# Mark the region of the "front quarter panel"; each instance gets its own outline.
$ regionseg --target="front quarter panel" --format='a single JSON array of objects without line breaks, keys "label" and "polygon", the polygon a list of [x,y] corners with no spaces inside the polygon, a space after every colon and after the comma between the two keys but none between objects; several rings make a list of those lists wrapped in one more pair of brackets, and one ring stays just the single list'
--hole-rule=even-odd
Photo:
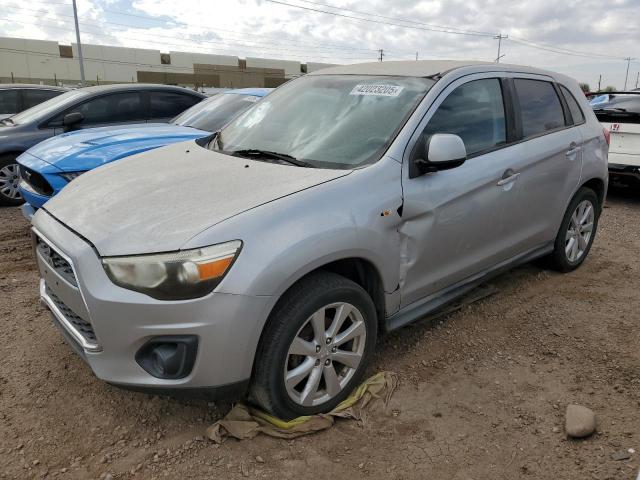
[{"label": "front quarter panel", "polygon": [[397,231],[400,219],[398,209],[402,203],[400,176],[401,166],[391,158],[385,158],[374,165],[354,171],[348,175],[268,203],[208,228],[187,242],[182,248],[187,249],[238,239],[243,241],[242,252],[227,276],[218,288],[222,291],[235,294],[280,296],[298,279],[319,267],[336,260],[353,257],[362,258],[372,263],[379,273],[386,292],[394,291],[397,287],[398,273],[399,238]]}]

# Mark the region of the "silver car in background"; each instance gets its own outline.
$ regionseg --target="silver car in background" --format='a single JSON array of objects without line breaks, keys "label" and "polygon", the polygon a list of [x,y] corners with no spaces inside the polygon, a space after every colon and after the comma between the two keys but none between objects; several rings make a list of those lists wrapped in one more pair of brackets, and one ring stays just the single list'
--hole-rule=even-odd
[{"label": "silver car in background", "polygon": [[557,74],[520,66],[436,61],[364,63],[327,69],[288,82],[215,135],[200,140],[172,145],[96,169],[73,182],[33,217],[33,237],[41,274],[40,293],[63,334],[100,379],[125,387],[163,393],[199,390],[212,396],[246,393],[256,404],[282,418],[329,411],[361,382],[380,333],[396,329],[426,315],[499,272],[543,256],[560,271],[569,272],[583,263],[593,242],[607,187],[607,145],[604,132],[575,81]]}]

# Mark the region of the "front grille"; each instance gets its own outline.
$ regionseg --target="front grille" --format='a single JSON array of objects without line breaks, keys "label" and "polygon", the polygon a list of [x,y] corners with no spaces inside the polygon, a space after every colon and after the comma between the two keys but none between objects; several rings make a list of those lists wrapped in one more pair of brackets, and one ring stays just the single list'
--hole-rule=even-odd
[{"label": "front grille", "polygon": [[77,281],[72,267],[68,261],[62,257],[59,253],[40,237],[36,235],[36,247],[38,251],[47,264],[52,268],[73,286],[77,287]]},{"label": "front grille", "polygon": [[88,343],[97,344],[97,338],[91,325],[80,317],[63,302],[60,298],[55,295],[52,290],[46,287],[46,294],[65,318]]},{"label": "front grille", "polygon": [[48,196],[52,196],[54,192],[53,188],[51,186],[43,176],[37,172],[22,165],[19,165],[19,172],[21,179],[25,182],[37,193],[41,195]]}]

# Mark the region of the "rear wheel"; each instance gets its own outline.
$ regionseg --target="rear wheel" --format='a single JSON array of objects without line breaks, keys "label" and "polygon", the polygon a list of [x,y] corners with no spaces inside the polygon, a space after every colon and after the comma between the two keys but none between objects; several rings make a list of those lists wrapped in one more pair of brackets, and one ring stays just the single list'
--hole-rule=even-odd
[{"label": "rear wheel", "polygon": [[600,210],[598,197],[593,190],[583,187],[575,195],[567,209],[555,242],[554,250],[550,257],[553,267],[562,272],[569,272],[580,266],[584,261],[589,252],[595,237]]},{"label": "rear wheel", "polygon": [[0,156],[0,206],[16,206],[21,204],[24,202],[18,188],[19,182],[19,176],[18,165],[14,156],[10,155]]},{"label": "rear wheel", "polygon": [[263,335],[256,358],[251,393],[252,400],[260,406],[278,417],[286,419],[329,411],[343,401],[362,380],[376,341],[377,323],[375,307],[367,292],[354,282],[334,273],[320,272],[303,279],[286,293],[275,308]]}]

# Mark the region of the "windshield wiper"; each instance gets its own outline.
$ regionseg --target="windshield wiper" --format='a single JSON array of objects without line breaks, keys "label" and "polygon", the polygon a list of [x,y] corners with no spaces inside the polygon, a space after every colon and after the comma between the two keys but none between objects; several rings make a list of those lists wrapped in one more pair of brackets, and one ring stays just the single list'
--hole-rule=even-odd
[{"label": "windshield wiper", "polygon": [[14,121],[9,118],[6,118],[2,120],[1,123],[7,125],[14,125],[15,123]]},{"label": "windshield wiper", "polygon": [[290,155],[269,151],[257,149],[244,149],[227,152],[231,154],[231,155],[248,158],[262,158],[279,160],[287,163],[301,167],[315,168],[315,166],[307,162],[298,159]]}]

